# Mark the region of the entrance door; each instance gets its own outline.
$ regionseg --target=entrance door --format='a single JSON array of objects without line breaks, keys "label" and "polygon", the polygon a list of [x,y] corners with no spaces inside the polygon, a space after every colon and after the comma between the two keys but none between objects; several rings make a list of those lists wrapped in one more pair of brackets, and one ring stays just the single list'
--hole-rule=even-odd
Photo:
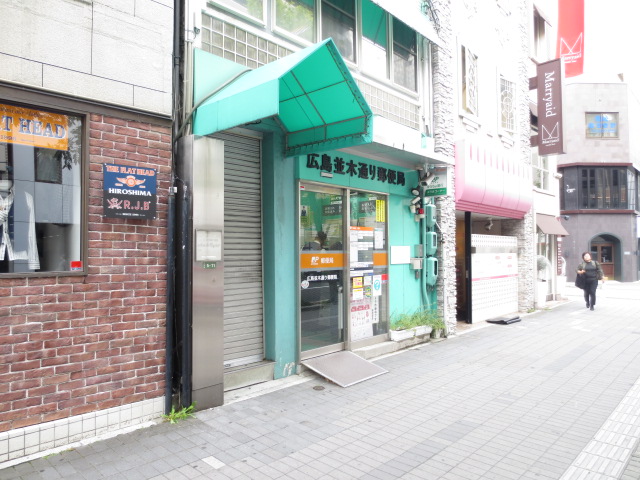
[{"label": "entrance door", "polygon": [[[310,356],[337,351],[344,349],[345,332],[344,317],[344,294],[343,277],[344,273],[343,194],[341,190],[313,186],[313,190],[306,188],[300,190],[300,218],[299,231],[300,259],[300,292],[301,350],[303,358]],[[304,353],[314,350],[312,355]]]},{"label": "entrance door", "polygon": [[605,244],[592,244],[591,251],[591,255],[594,260],[600,262],[604,275],[610,279],[615,278],[614,251],[614,245],[610,242]]},{"label": "entrance door", "polygon": [[387,197],[381,194],[304,184],[300,190],[299,234],[300,256],[300,338],[302,359],[342,350],[352,348],[352,342],[357,342],[357,347],[385,340],[388,329]]},{"label": "entrance door", "polygon": [[368,339],[388,333],[388,276],[386,216],[387,198],[381,194],[357,191],[350,191],[349,248],[349,267],[350,295],[349,310],[350,342],[364,341],[366,345]]}]

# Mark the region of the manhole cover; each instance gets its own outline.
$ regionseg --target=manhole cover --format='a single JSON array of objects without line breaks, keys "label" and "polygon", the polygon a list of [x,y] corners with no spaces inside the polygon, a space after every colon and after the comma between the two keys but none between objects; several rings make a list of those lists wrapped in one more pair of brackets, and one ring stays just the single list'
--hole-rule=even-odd
[{"label": "manhole cover", "polygon": [[326,388],[322,386],[317,385],[319,386],[314,386],[313,389],[319,391],[323,390]]}]

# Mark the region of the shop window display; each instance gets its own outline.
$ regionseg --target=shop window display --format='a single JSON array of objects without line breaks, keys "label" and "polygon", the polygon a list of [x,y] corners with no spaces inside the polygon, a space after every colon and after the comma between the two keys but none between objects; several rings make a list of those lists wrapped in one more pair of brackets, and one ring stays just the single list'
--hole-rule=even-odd
[{"label": "shop window display", "polygon": [[81,226],[82,197],[81,192],[82,166],[82,118],[7,104],[0,104],[0,274],[51,272],[67,272],[82,269]]}]

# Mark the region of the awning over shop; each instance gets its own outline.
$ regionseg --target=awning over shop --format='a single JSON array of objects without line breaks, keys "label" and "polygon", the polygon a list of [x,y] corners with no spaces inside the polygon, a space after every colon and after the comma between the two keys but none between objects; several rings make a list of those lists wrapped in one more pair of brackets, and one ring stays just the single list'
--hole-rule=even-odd
[{"label": "awning over shop", "polygon": [[328,39],[254,70],[248,70],[243,66],[197,49],[194,54],[194,106],[206,98],[194,114],[193,131],[194,135],[206,135],[234,127],[269,118],[273,118],[286,134],[286,154],[290,156],[321,150],[335,149],[372,142],[372,113],[332,40]]},{"label": "awning over shop", "polygon": [[428,17],[422,12],[421,5],[422,2],[393,0],[373,0],[371,1],[411,28],[437,45],[441,45],[441,41],[438,36],[434,27]]},{"label": "awning over shop", "polygon": [[538,228],[545,234],[565,236],[570,235],[567,231],[558,220],[556,217],[550,215],[540,214],[536,214],[536,223]]},{"label": "awning over shop", "polygon": [[456,163],[455,168],[455,189],[456,209],[466,211],[510,218],[522,219],[531,207],[533,200],[533,192],[531,174],[531,166],[520,162],[515,153],[504,149],[496,145],[484,142],[478,139],[458,141],[455,146]]}]

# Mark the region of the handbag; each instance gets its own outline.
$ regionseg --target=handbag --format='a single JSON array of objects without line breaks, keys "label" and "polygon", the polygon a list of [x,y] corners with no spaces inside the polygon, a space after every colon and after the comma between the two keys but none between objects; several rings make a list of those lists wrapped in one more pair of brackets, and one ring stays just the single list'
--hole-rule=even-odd
[{"label": "handbag", "polygon": [[586,281],[585,278],[585,274],[576,274],[575,286],[579,288],[584,290]]}]

